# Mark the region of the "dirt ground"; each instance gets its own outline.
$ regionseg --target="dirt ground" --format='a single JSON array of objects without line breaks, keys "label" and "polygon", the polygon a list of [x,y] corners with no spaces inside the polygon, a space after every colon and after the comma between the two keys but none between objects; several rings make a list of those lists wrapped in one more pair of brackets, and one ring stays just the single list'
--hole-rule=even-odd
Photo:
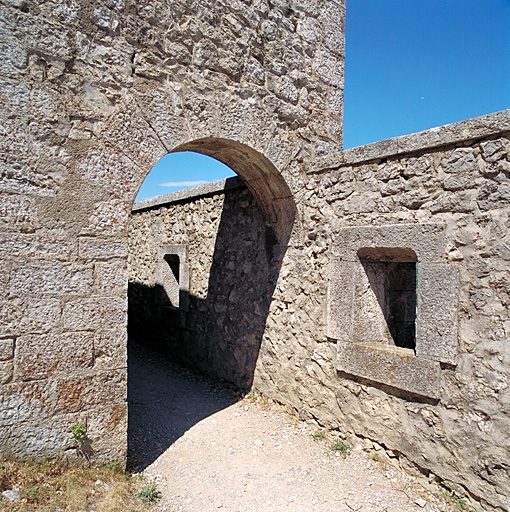
[{"label": "dirt ground", "polygon": [[394,464],[377,461],[377,455],[355,450],[344,458],[342,454],[331,449],[335,439],[318,433],[317,427],[306,425],[276,406],[251,396],[240,399],[227,389],[177,366],[160,355],[136,345],[130,348],[129,367],[129,457],[131,470],[144,471],[148,479],[156,482],[162,497],[152,510],[175,512],[278,512],[282,511],[357,512],[442,512],[457,510],[443,499],[439,488],[401,470],[395,460]]}]

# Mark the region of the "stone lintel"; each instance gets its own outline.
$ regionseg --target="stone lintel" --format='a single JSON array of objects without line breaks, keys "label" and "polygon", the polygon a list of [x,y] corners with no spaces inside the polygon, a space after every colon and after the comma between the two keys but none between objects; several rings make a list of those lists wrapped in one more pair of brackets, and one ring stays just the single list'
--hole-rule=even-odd
[{"label": "stone lintel", "polygon": [[419,262],[436,262],[442,259],[444,247],[444,226],[440,224],[399,224],[395,225],[375,226],[362,226],[341,228],[334,238],[332,245],[332,256],[345,261],[359,261],[357,251],[362,248],[411,248],[416,254]]},{"label": "stone lintel", "polygon": [[435,399],[440,399],[440,363],[426,359],[416,357],[412,351],[381,344],[353,343],[339,344],[336,365],[337,370],[375,382],[403,390],[419,396]]}]

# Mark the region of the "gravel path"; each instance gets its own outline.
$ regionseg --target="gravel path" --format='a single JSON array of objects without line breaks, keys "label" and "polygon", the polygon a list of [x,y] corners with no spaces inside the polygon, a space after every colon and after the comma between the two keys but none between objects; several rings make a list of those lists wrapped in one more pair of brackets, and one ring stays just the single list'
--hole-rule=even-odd
[{"label": "gravel path", "polygon": [[345,458],[329,449],[333,440],[313,440],[313,430],[273,405],[247,398],[239,402],[229,391],[166,361],[162,356],[138,347],[131,347],[129,364],[129,454],[131,468],[137,471],[143,470],[149,479],[156,482],[162,498],[154,510],[173,512],[282,512],[286,511],[301,512],[410,512],[417,511],[436,512],[453,510],[421,483],[393,465],[375,461],[367,453],[355,451]]}]

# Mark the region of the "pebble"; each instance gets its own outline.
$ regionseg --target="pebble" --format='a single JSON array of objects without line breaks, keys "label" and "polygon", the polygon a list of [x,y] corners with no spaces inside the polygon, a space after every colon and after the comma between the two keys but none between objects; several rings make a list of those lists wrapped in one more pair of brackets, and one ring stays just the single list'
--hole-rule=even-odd
[{"label": "pebble", "polygon": [[415,501],[416,504],[422,508],[427,504],[427,501],[421,498],[417,498]]},{"label": "pebble", "polygon": [[20,491],[17,489],[14,489],[10,490],[6,490],[2,492],[2,495],[8,500],[12,502],[18,502],[20,499]]}]

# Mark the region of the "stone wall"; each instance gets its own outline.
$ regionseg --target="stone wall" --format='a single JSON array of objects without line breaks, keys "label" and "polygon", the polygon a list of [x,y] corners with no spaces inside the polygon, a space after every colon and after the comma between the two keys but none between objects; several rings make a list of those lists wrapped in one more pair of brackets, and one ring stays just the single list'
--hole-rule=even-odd
[{"label": "stone wall", "polygon": [[[198,344],[182,348],[171,338],[159,340],[177,356],[203,367],[216,358],[219,346],[226,361],[213,367],[214,372],[243,386],[250,385],[326,426],[381,443],[458,489],[464,488],[487,507],[508,509],[509,468],[508,255],[509,112],[505,112],[347,151],[341,152],[344,3],[333,0],[142,1],[126,0],[62,1],[0,0],[0,160],[0,452],[26,457],[72,450],[71,428],[78,420],[87,424],[88,454],[97,461],[126,457],[126,353],[128,224],[133,199],[141,182],[158,159],[170,151],[190,149],[214,156],[232,167],[248,187],[200,197],[198,212],[185,197],[158,213],[149,207],[132,218],[159,250],[131,260],[133,297],[153,294],[157,316],[169,311],[181,332],[188,328],[182,313],[197,314]],[[388,319],[396,309],[379,306],[397,302],[417,293],[416,320],[409,308],[398,322],[412,332],[413,349],[395,345]],[[391,278],[390,264],[415,264],[418,284]],[[209,235],[198,242],[192,219]],[[153,233],[148,219],[158,218],[159,233]],[[168,215],[178,215],[181,232]],[[222,334],[224,345],[209,346]]]},{"label": "stone wall", "polygon": [[174,149],[191,147],[221,159],[234,167],[256,193],[257,202],[265,214],[266,240],[285,244],[294,215],[290,187],[297,190],[305,177],[293,160],[297,154],[308,157],[332,153],[341,143],[344,2],[182,0],[178,1],[98,0],[84,2],[76,0],[0,0],[0,148],[0,295],[0,452],[23,456],[50,454],[73,448],[70,429],[78,420],[85,423],[95,461],[126,457],[126,398],[127,224],[134,197],[143,179],[159,158]]},{"label": "stone wall", "polygon": [[[169,203],[157,208],[144,209],[137,206],[131,220],[129,242],[129,318],[128,331],[131,340],[152,346],[169,354],[172,358],[248,390],[251,386],[273,291],[281,262],[280,254],[269,254],[265,242],[265,224],[252,195],[239,178],[230,178],[227,182],[201,187],[191,199]],[[181,272],[177,281],[173,273],[163,271],[169,266],[164,257],[179,252],[181,269],[188,265],[188,272]],[[173,290],[180,291],[178,302]]]},{"label": "stone wall", "polygon": [[[366,245],[367,234],[360,229],[350,230],[350,237],[345,237],[345,227],[398,225],[401,229],[385,228],[373,235],[368,245],[411,248],[418,256],[418,330],[428,323],[428,332],[417,338],[411,378],[401,375],[407,384],[418,375],[418,386],[434,383],[430,396],[439,401],[403,399],[398,391],[384,387],[398,385],[400,364],[397,357],[388,363],[379,360],[381,349],[367,353],[369,347],[358,345],[359,353],[352,345],[352,332],[333,343],[336,357],[320,368],[312,361],[305,361],[307,382],[324,379],[328,391],[322,392],[323,414],[334,424],[333,415],[343,419],[338,424],[342,430],[362,434],[404,454],[420,467],[430,470],[455,487],[464,485],[473,496],[481,497],[493,506],[507,507],[510,484],[509,449],[509,354],[507,345],[510,325],[508,285],[509,255],[509,154],[508,117],[507,113],[485,118],[487,137],[473,140],[483,120],[461,123],[454,127],[459,132],[448,145],[426,148],[425,134],[396,139],[397,145],[414,142],[417,151],[403,149],[399,155],[389,154],[383,143],[379,145],[379,155],[356,150],[344,154],[345,164],[318,174],[316,178],[317,191],[324,191],[324,213],[332,219],[329,261],[339,260],[339,244]],[[417,226],[438,225],[442,227],[442,237],[413,237],[411,229]],[[358,375],[357,379],[347,381],[343,373],[335,376],[334,367]],[[421,365],[435,363],[435,377],[431,379]],[[372,322],[365,324],[365,339],[369,341]],[[433,257],[423,253],[430,250],[441,251]],[[299,400],[314,405],[308,397]],[[434,138],[438,132],[430,131],[429,137]],[[360,359],[365,367],[359,372]],[[508,131],[499,134],[499,126]]]},{"label": "stone wall", "polygon": [[[130,254],[130,281],[154,287],[156,249],[159,244],[185,244],[189,247],[187,261],[190,271],[190,297],[216,297],[212,302],[191,299],[188,315],[197,315],[191,324],[215,326],[208,338],[193,332],[194,345],[186,354],[188,364],[195,358],[199,367],[242,386],[251,381],[237,378],[250,373],[255,389],[295,409],[301,417],[340,431],[342,436],[369,446],[375,441],[451,487],[480,501],[483,508],[506,510],[509,484],[509,389],[510,365],[508,359],[509,305],[509,232],[510,112],[504,112],[339,153],[319,161],[303,162],[311,171],[306,185],[295,197],[302,237],[279,252],[281,259],[273,268],[279,271],[269,304],[265,299],[261,318],[241,296],[222,290],[239,279],[245,289],[259,289],[261,277],[266,270],[260,213],[249,206],[246,188],[231,190],[211,196],[165,197],[166,204],[143,205],[132,214]],[[380,293],[416,294],[418,304],[406,321],[414,324],[413,347],[398,346],[384,315]],[[409,264],[417,275],[385,292],[378,273],[372,282],[367,267],[399,264]],[[239,349],[246,348],[250,363],[230,351],[228,368],[218,363],[225,355],[224,343],[253,326],[257,333],[257,344],[241,342]],[[219,216],[229,217],[228,228],[220,229]],[[229,254],[229,237],[235,247],[235,261]],[[220,265],[219,279],[211,279],[215,265]],[[161,327],[178,326],[176,316]]]}]

